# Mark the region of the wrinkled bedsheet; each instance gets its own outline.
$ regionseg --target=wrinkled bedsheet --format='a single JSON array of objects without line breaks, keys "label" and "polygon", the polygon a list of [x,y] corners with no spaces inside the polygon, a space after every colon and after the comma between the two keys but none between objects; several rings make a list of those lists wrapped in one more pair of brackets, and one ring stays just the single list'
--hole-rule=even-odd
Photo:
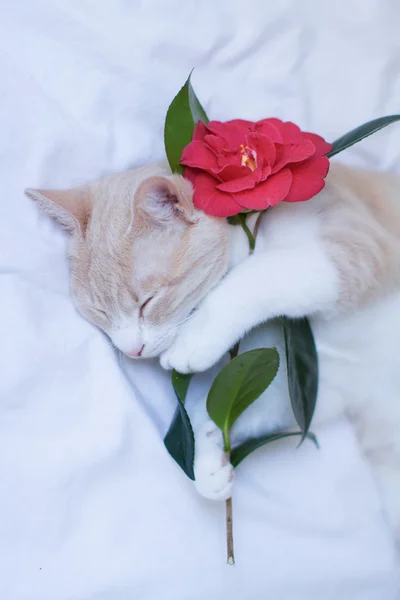
[{"label": "wrinkled bedsheet", "polygon": [[[162,440],[176,405],[167,374],[153,361],[132,364],[115,355],[106,337],[79,317],[70,301],[64,235],[54,224],[39,216],[22,192],[25,187],[73,186],[106,174],[163,158],[163,121],[168,104],[194,66],[193,82],[209,115],[216,119],[281,117],[332,140],[358,124],[378,116],[400,112],[400,6],[397,0],[279,1],[109,0],[3,0],[0,4],[0,185],[0,371],[0,599],[5,600],[266,600],[394,600],[400,597],[399,563],[369,468],[359,451],[352,427],[343,419],[319,431],[320,453],[307,443],[295,452],[293,444],[278,444],[255,454],[240,467],[234,501],[236,567],[225,565],[224,505],[204,501],[165,451]],[[341,155],[348,163],[400,170],[400,131],[394,126]]]}]

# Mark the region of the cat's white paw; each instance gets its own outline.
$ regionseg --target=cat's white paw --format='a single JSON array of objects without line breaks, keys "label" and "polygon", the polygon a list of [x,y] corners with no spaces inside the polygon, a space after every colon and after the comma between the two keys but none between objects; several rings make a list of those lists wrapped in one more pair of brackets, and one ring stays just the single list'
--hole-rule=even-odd
[{"label": "cat's white paw", "polygon": [[218,464],[212,462],[203,469],[197,471],[195,485],[198,492],[204,497],[211,500],[223,501],[231,497],[234,483],[234,469],[230,463],[226,461],[226,456],[224,464],[223,457],[222,457]]},{"label": "cat's white paw", "polygon": [[169,370],[174,369],[181,373],[202,372],[210,368],[226,353],[230,346],[222,336],[218,336],[218,331],[214,328],[204,323],[200,317],[196,315],[185,324],[170,348],[161,355],[160,362],[163,368]]},{"label": "cat's white paw", "polygon": [[223,441],[221,431],[210,421],[204,425],[202,429],[196,438],[196,455],[194,468],[195,472],[195,485],[198,492],[207,499],[216,500],[225,500],[231,497],[234,483],[234,469],[230,463],[223,449]]},{"label": "cat's white paw", "polygon": [[171,348],[162,354],[160,361],[162,367],[167,370],[174,369],[180,373],[189,373],[202,372],[212,367],[221,357],[224,353],[225,349],[216,351],[215,345],[208,343],[201,346],[193,348],[184,343],[178,338]]}]

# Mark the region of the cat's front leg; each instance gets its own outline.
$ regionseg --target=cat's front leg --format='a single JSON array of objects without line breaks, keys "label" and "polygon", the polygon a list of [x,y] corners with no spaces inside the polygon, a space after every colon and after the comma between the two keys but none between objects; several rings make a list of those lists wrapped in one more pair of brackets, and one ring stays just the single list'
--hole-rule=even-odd
[{"label": "cat's front leg", "polygon": [[337,271],[318,239],[303,240],[299,247],[271,249],[267,252],[256,253],[231,271],[205,299],[191,318],[183,325],[171,347],[161,357],[161,365],[168,370],[173,368],[182,373],[205,371],[212,366],[239,340],[252,328],[272,318],[283,315],[291,317],[299,317],[330,309],[335,305],[339,292]]},{"label": "cat's front leg", "polygon": [[199,308],[189,320],[185,323],[171,347],[161,356],[161,365],[166,369],[176,369],[179,373],[201,372],[211,368],[234,344],[240,337],[242,331],[233,325],[229,327],[222,316],[226,308],[222,294],[215,295],[211,293],[203,302]]}]

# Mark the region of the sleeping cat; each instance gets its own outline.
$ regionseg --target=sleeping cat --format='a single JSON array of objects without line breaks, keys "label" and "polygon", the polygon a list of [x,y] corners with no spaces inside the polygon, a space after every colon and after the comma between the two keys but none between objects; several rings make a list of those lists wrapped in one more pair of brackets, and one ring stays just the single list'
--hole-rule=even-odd
[{"label": "sleeping cat", "polygon": [[[400,323],[400,183],[397,177],[352,169],[332,163],[325,190],[306,203],[282,204],[266,212],[261,219],[255,253],[249,257],[247,238],[241,228],[229,225],[225,219],[212,218],[193,208],[191,184],[162,165],[130,171],[72,190],[27,190],[27,194],[50,216],[58,220],[70,233],[71,290],[76,307],[84,317],[107,333],[116,347],[131,358],[160,356],[161,366],[184,373],[204,371],[225,357],[228,349],[252,329],[241,348],[272,345],[257,326],[268,321],[269,338],[278,348],[282,341],[272,320],[277,316],[310,317],[319,354],[320,382],[315,424],[345,413],[353,420],[363,448],[375,472],[388,518],[400,534],[400,376],[397,365]],[[188,406],[196,437],[195,473],[197,490],[208,498],[223,499],[230,497],[235,476],[224,452],[220,432],[207,417],[204,400]],[[288,399],[284,355],[280,350],[281,364],[272,395],[269,389],[237,422],[233,436],[233,443],[272,430],[295,427]],[[256,216],[248,218],[249,227],[254,228]]]}]

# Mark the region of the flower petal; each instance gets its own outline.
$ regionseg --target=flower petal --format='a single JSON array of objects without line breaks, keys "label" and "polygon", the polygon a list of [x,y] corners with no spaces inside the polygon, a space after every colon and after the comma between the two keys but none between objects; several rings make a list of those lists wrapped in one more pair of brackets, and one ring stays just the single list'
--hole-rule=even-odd
[{"label": "flower petal", "polygon": [[267,180],[259,184],[252,190],[248,190],[234,194],[234,199],[244,207],[255,210],[264,210],[270,206],[274,206],[285,200],[292,182],[292,176],[290,170],[286,168],[268,178]]},{"label": "flower petal", "polygon": [[260,180],[263,181],[268,177],[271,175],[271,171],[272,171],[270,166],[268,165],[262,168],[262,172]]},{"label": "flower petal", "polygon": [[195,126],[192,138],[192,140],[199,141],[200,139],[200,141],[204,140],[205,136],[206,136],[207,132],[206,124],[202,121],[198,121]]},{"label": "flower petal", "polygon": [[244,143],[245,137],[251,130],[254,125],[251,121],[237,119],[226,122],[210,121],[207,125],[208,131],[223,138],[227,144],[227,149],[230,150],[235,148],[239,148],[240,144]]},{"label": "flower petal", "polygon": [[186,167],[184,173],[185,177],[191,181],[194,187],[194,204],[196,208],[203,210],[206,214],[218,217],[228,217],[240,213],[243,209],[239,203],[235,201],[231,194],[219,191],[216,187],[218,181],[207,173]]},{"label": "flower petal", "polygon": [[303,161],[309,158],[315,154],[315,147],[311,140],[305,139],[298,143],[280,144],[276,144],[276,161],[272,169],[272,173],[276,173],[289,163],[294,163]]},{"label": "flower petal", "polygon": [[225,166],[218,172],[218,176],[222,182],[226,182],[230,181],[234,179],[242,178],[252,173],[249,168],[241,165],[230,164]]},{"label": "flower petal", "polygon": [[196,168],[200,168],[209,171],[218,170],[218,163],[215,154],[205,145],[203,141],[198,141],[196,140],[189,143],[183,150],[180,162],[182,165]]},{"label": "flower petal", "polygon": [[276,154],[275,145],[271,138],[265,135],[258,132],[253,132],[246,136],[246,142],[248,146],[256,151],[257,155],[257,160],[258,166],[271,165],[271,167],[274,163],[276,158]]},{"label": "flower petal", "polygon": [[283,123],[277,119],[268,118],[258,121],[255,125],[255,131],[260,133],[270,138],[274,142],[282,143],[282,137],[278,127],[277,126],[276,122]]},{"label": "flower petal", "polygon": [[293,178],[289,193],[285,199],[288,202],[294,202],[305,201],[311,198],[320,192],[323,188],[325,184],[324,179],[329,171],[329,159],[324,156],[311,159],[297,165],[291,165],[290,169]]},{"label": "flower petal", "polygon": [[192,184],[193,186],[200,171],[196,169],[188,167],[184,167],[184,178],[188,179]]},{"label": "flower petal", "polygon": [[215,135],[207,134],[204,139],[204,141],[209,148],[216,154],[217,154],[224,150],[225,146],[225,141],[220,137]]},{"label": "flower petal", "polygon": [[252,171],[246,167],[240,167],[246,171],[241,177],[227,177],[227,171],[231,171],[232,169],[236,169],[239,167],[227,167],[218,174],[222,179],[226,179],[222,183],[218,184],[217,188],[221,191],[232,193],[240,192],[240,191],[254,188],[260,180],[262,174],[260,168]]},{"label": "flower petal", "polygon": [[217,163],[218,161],[219,171],[229,166],[241,167],[242,156],[239,150],[235,152],[222,151],[218,156]]},{"label": "flower petal", "polygon": [[301,131],[299,127],[293,123],[289,121],[288,122],[284,122],[279,119],[275,118],[271,118],[267,120],[270,124],[274,125],[279,132],[281,136],[281,140],[276,140],[285,143],[289,143],[297,140],[301,135]]},{"label": "flower petal", "polygon": [[307,132],[302,132],[302,138],[310,140],[314,144],[316,151],[316,156],[322,156],[327,154],[331,151],[333,146],[329,143],[325,141],[322,137],[316,134]]}]

